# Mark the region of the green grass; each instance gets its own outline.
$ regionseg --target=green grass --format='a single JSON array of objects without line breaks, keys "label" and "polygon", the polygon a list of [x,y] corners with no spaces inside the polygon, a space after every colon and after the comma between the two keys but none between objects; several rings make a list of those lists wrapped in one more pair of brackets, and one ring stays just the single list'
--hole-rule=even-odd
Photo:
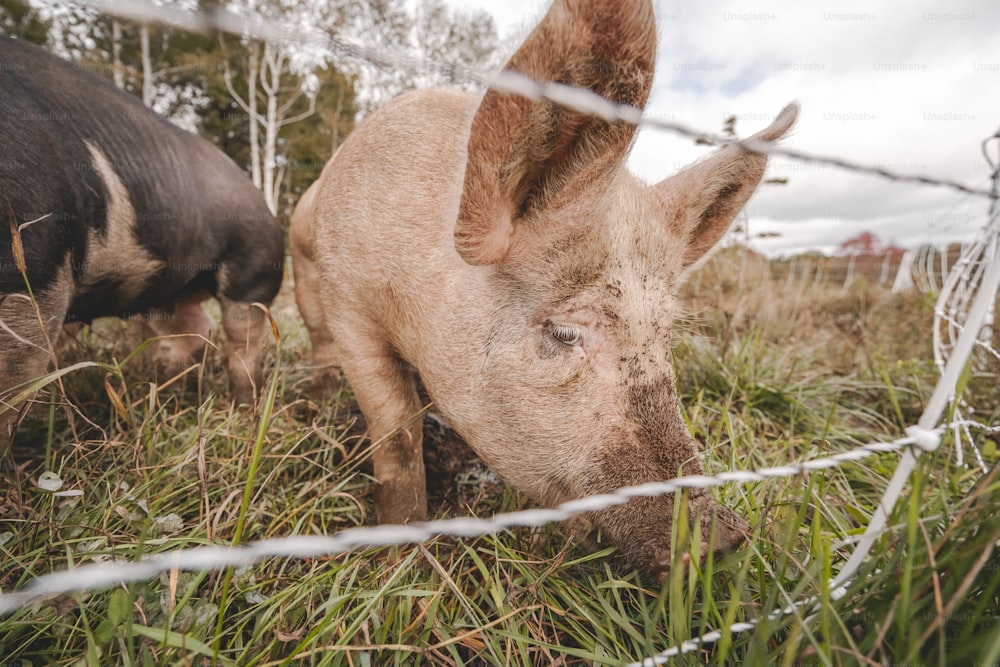
[{"label": "green grass", "polygon": [[[690,553],[697,527],[674,522],[674,568],[660,587],[615,562],[610,549],[593,552],[561,526],[516,530],[473,539],[442,537],[419,544],[308,559],[266,559],[251,567],[213,572],[165,572],[153,580],[42,600],[0,620],[0,663],[9,664],[106,665],[620,665],[735,622],[762,619],[757,627],[675,660],[681,665],[951,665],[1000,663],[1000,556],[1000,478],[953,465],[953,445],[948,435],[937,453],[923,455],[890,524],[845,596],[834,595],[827,583],[847,559],[893,474],[899,454],[884,454],[823,472],[714,489],[717,498],[750,520],[755,529],[745,549],[704,564]],[[309,395],[306,338],[286,295],[273,309],[282,335],[265,401],[255,415],[228,407],[218,352],[186,387],[151,387],[145,362],[122,337],[122,323],[104,323],[68,349],[65,362],[100,360],[63,376],[66,396],[52,389],[39,395],[0,487],[0,589],[8,593],[49,572],[111,559],[128,560],[196,545],[225,545],[288,535],[325,534],[372,522],[371,486],[364,442],[345,416],[348,396],[318,405]],[[840,452],[868,442],[895,439],[918,417],[936,379],[927,344],[931,309],[924,298],[885,295],[865,285],[863,294],[812,294],[800,303],[780,303],[780,312],[740,316],[724,297],[688,320],[675,348],[678,379],[691,432],[704,445],[706,473],[780,465]],[[520,494],[476,474],[449,477],[435,495],[439,516],[486,515],[528,506]],[[997,419],[995,374],[985,369],[971,377],[968,398],[982,420]],[[43,471],[53,471],[79,498],[60,498],[35,486]],[[990,466],[996,462],[996,434],[975,434]],[[813,596],[818,604],[772,619],[768,614]]]}]

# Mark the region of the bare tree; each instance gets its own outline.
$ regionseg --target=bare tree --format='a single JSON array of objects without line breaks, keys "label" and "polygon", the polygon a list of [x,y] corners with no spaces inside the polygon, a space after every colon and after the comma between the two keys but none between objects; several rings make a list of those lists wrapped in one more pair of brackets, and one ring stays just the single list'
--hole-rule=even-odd
[{"label": "bare tree", "polygon": [[[372,109],[408,88],[457,83],[438,73],[427,74],[355,61],[341,62],[331,50],[308,41],[261,41],[247,34],[241,39],[240,63],[226,59],[225,82],[228,93],[248,118],[251,176],[255,185],[261,189],[272,212],[278,212],[279,189],[287,161],[281,146],[281,130],[316,112],[318,80],[316,73],[336,61],[337,68],[355,79],[355,102],[362,112]],[[293,28],[299,25],[305,31],[323,27],[333,36],[412,57],[414,62],[427,61],[481,69],[494,66],[498,39],[492,18],[484,12],[468,14],[450,10],[442,0],[425,0],[412,15],[402,0],[329,0],[322,2],[279,0],[232,0],[226,8],[257,20]],[[335,149],[340,138],[337,132],[331,133]]]},{"label": "bare tree", "polygon": [[[316,97],[307,74],[293,72],[291,65],[291,50],[287,44],[266,42],[253,45],[248,52],[248,92],[246,98],[242,98],[232,85],[231,75],[225,78],[232,97],[250,117],[252,175],[255,185],[263,191],[267,203],[273,214],[277,211],[279,185],[283,177],[283,165],[279,162],[278,141],[281,128],[301,120],[313,114],[316,109]],[[308,101],[307,109],[293,115],[289,115],[294,105],[303,97]],[[290,77],[297,81],[297,86],[283,85],[283,80]]]},{"label": "bare tree", "polygon": [[[268,206],[273,214],[277,212],[279,191],[284,169],[284,156],[280,154],[279,143],[281,129],[313,114],[316,109],[317,82],[314,71],[325,66],[330,53],[310,51],[293,42],[265,41],[244,37],[244,56],[245,90],[237,90],[230,64],[226,61],[225,82],[230,96],[248,116],[251,170],[252,182],[263,192]],[[289,5],[277,2],[259,3],[251,1],[232,4],[233,9],[271,21],[280,22],[284,25],[314,25],[324,19],[327,10],[300,3]],[[302,109],[303,100],[307,105]]]}]

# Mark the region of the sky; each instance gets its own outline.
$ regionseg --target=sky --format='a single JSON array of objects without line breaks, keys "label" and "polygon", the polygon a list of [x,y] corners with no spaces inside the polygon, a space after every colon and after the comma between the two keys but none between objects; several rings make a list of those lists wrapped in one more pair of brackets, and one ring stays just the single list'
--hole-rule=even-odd
[{"label": "sky", "polygon": [[[736,131],[742,137],[762,129],[791,100],[803,107],[796,129],[783,143],[790,148],[907,173],[918,173],[988,189],[990,170],[982,156],[981,142],[1000,131],[1000,2],[989,0],[841,2],[655,0],[659,37],[657,72],[646,114],[718,134],[726,117],[737,116]],[[788,178],[787,186],[763,185],[747,208],[752,247],[773,256],[808,249],[832,250],[841,242],[865,230],[902,247],[970,240],[985,222],[989,200],[941,188],[901,184],[821,166],[772,157],[768,177]],[[628,163],[634,172],[649,182],[658,182],[710,150],[658,129],[642,128]],[[487,10],[495,17],[502,40],[514,45],[546,11],[549,0],[448,0],[455,8]],[[992,142],[992,155],[997,156],[999,141]]]}]

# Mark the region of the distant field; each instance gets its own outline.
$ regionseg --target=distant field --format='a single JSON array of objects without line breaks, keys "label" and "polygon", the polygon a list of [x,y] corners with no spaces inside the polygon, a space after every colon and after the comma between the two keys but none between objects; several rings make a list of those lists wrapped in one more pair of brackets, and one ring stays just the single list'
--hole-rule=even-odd
[{"label": "distant field", "polygon": [[[690,526],[675,521],[675,565],[661,589],[625,568],[580,525],[513,530],[475,540],[441,537],[422,544],[310,559],[270,559],[248,568],[215,572],[168,572],[142,583],[48,599],[0,620],[0,665],[294,664],[325,665],[617,665],[641,659],[700,634],[766,615],[812,595],[819,598],[818,611],[791,613],[677,660],[676,664],[757,665],[995,665],[1000,663],[1000,483],[995,472],[1000,434],[974,432],[989,472],[955,465],[950,435],[937,452],[923,456],[887,533],[846,595],[835,600],[827,585],[868,523],[900,456],[888,453],[819,473],[715,489],[716,498],[750,520],[754,531],[745,548],[717,562],[699,563]],[[70,373],[39,395],[16,442],[13,469],[5,465],[0,486],[0,591],[13,592],[41,574],[84,564],[209,544],[225,545],[287,535],[329,533],[372,522],[372,486],[363,427],[346,387],[336,401],[318,403],[310,397],[307,339],[287,286],[272,312],[280,330],[270,421],[227,406],[222,356],[210,351],[206,364],[168,386],[150,385],[153,371],[119,322],[103,322],[66,346],[63,365],[90,359],[107,364]],[[790,277],[787,263],[772,264],[734,248],[719,253],[689,281],[682,294],[686,316],[675,327],[675,364],[686,417],[704,452],[706,474],[784,465],[898,437],[918,419],[937,377],[929,348],[934,296],[915,292],[893,294],[862,270],[852,282]],[[440,423],[425,419],[436,516],[483,516],[529,506],[519,494],[496,480]],[[981,422],[1000,424],[1000,361],[986,355],[966,373],[966,399]],[[65,489],[83,490],[79,498],[57,498],[35,485],[44,471],[57,473]]]}]

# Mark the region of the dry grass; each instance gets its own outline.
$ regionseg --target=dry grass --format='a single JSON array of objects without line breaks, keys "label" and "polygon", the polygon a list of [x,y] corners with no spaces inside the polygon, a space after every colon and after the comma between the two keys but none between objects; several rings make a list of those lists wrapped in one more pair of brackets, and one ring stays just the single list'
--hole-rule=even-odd
[{"label": "dry grass", "polygon": [[[737,621],[760,617],[813,594],[821,600],[816,614],[791,614],[681,659],[680,664],[995,664],[1000,658],[998,626],[1000,499],[996,477],[952,466],[947,446],[921,459],[910,492],[849,595],[834,600],[825,583],[850,553],[850,540],[864,529],[899,457],[889,454],[815,475],[722,487],[716,495],[756,526],[748,547],[718,562],[701,564],[688,556],[688,526],[675,525],[675,568],[663,587],[652,587],[603,551],[589,553],[558,526],[515,530],[476,539],[440,538],[421,544],[315,559],[269,559],[250,568],[208,573],[169,572],[143,583],[46,600],[0,620],[0,653],[7,664],[617,665],[659,652],[670,645]],[[12,591],[47,572],[112,558],[125,559],[201,544],[226,544],[286,535],[328,533],[371,522],[371,488],[360,430],[347,391],[334,402],[318,403],[310,398],[305,334],[285,291],[273,311],[283,336],[265,409],[254,415],[226,406],[221,358],[215,350],[186,383],[152,387],[148,369],[117,322],[103,323],[66,349],[65,363],[96,357],[111,369],[84,369],[65,377],[66,395],[40,394],[0,485],[0,590]],[[687,317],[675,348],[679,382],[691,430],[704,446],[708,472],[778,465],[847,449],[863,442],[895,438],[917,418],[936,378],[927,341],[933,302],[917,294],[893,296],[870,284],[816,287],[770,278],[760,265],[743,274],[743,290],[722,253],[690,282]],[[468,453],[429,423],[437,514],[482,516],[526,506],[522,497],[490,478]],[[969,386],[982,419],[998,423],[995,377],[984,371]],[[62,500],[35,486],[44,471],[53,471],[82,497]],[[996,459],[996,435],[979,434],[979,443],[991,465]]]}]

